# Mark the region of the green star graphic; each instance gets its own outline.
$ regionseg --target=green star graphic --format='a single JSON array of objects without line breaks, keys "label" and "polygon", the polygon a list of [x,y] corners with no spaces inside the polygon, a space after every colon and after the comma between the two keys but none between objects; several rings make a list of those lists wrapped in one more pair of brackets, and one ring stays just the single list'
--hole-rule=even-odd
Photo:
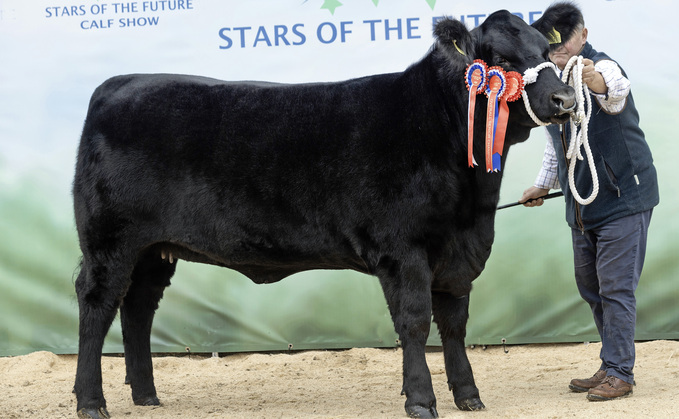
[{"label": "green star graphic", "polygon": [[321,5],[321,9],[328,9],[334,16],[335,9],[340,6],[342,6],[342,3],[337,0],[324,0],[324,2],[322,6]]},{"label": "green star graphic", "polygon": [[[330,11],[330,13],[334,15],[335,9],[343,5],[340,1],[336,0],[324,0],[323,4],[320,9],[326,9]],[[437,0],[425,0],[432,10],[434,10]],[[379,5],[380,0],[371,0],[376,7]]]}]

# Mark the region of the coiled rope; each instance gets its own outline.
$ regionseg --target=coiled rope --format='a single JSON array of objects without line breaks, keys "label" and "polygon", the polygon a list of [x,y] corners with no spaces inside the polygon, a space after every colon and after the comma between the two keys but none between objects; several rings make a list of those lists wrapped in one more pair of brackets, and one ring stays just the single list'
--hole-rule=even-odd
[{"label": "coiled rope", "polygon": [[[565,157],[569,160],[568,176],[569,186],[575,200],[582,205],[586,205],[594,201],[598,194],[599,188],[599,183],[595,165],[588,139],[588,126],[592,110],[591,98],[587,86],[582,81],[582,73],[584,66],[582,56],[575,56],[570,59],[565,67],[561,77],[562,81],[570,85],[575,89],[577,102],[576,109],[571,115],[570,123],[571,133],[571,137],[569,147]],[[577,190],[574,177],[575,167],[577,160],[583,160],[583,156],[581,152],[581,146],[585,150],[592,179],[592,191],[589,197],[585,199],[581,197]]]},{"label": "coiled rope", "polygon": [[[582,73],[584,66],[582,56],[575,56],[570,59],[561,75],[561,81],[573,87],[576,93],[577,102],[575,111],[571,113],[570,123],[571,133],[571,138],[566,157],[570,160],[568,171],[569,186],[575,200],[582,205],[586,205],[592,202],[598,194],[599,186],[598,178],[588,139],[588,126],[591,115],[591,99],[587,86],[582,83]],[[583,146],[588,160],[593,186],[592,192],[588,198],[584,199],[578,193],[574,180],[575,166],[577,160],[583,160],[583,156],[580,150]],[[543,122],[534,113],[525,90],[525,86],[536,81],[540,71],[546,68],[552,68],[558,75],[558,68],[551,62],[545,62],[537,66],[524,71],[524,88],[522,96],[526,110],[533,121],[540,126],[546,126],[551,122]],[[574,153],[576,158],[573,158]]]}]

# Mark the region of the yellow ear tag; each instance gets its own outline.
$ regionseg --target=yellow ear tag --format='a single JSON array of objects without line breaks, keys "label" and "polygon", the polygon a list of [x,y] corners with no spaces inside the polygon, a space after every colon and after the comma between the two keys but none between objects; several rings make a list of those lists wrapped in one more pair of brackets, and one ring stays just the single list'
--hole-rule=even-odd
[{"label": "yellow ear tag", "polygon": [[457,46],[457,42],[455,39],[453,42],[456,49],[461,55],[466,56],[465,52],[459,48],[458,44]]},{"label": "yellow ear tag", "polygon": [[558,31],[553,27],[551,31],[546,34],[546,37],[550,45],[553,44],[558,44],[562,42],[561,35],[559,31]]}]

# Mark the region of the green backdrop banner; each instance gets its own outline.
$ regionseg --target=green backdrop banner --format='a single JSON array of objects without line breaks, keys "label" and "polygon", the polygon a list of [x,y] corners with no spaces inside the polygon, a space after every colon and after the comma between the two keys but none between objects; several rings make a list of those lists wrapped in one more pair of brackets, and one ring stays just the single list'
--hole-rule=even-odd
[{"label": "green backdrop banner", "polygon": [[[75,153],[90,94],[105,79],[116,74],[135,72],[165,72],[188,73],[235,80],[256,79],[284,82],[327,81],[401,70],[424,55],[431,44],[431,21],[437,16],[450,15],[463,20],[471,29],[493,11],[508,6],[506,1],[481,1],[462,5],[452,0],[397,2],[362,1],[348,2],[281,0],[253,2],[189,0],[180,3],[135,1],[127,3],[4,0],[0,4],[0,319],[0,355],[18,355],[40,350],[64,353],[76,353],[78,313],[73,284],[80,257],[70,195]],[[394,346],[397,338],[377,279],[348,271],[311,271],[271,285],[256,285],[234,271],[180,261],[176,274],[158,309],[152,336],[152,349],[157,352],[212,352]],[[673,27],[678,6],[657,0],[638,2],[595,0],[582,5],[593,45],[619,60],[629,74],[645,132],[654,154],[660,178],[661,204],[653,213],[646,264],[638,291],[637,339],[679,339],[679,260],[677,183],[673,174],[679,147],[671,132],[676,131],[677,87],[674,41],[657,28]],[[472,292],[467,344],[484,344],[589,341],[598,339],[588,306],[579,297],[574,283],[569,229],[565,223],[563,201],[555,198],[539,208],[516,207],[498,211],[493,254]],[[505,169],[501,203],[514,202],[533,181],[540,164],[546,133],[537,128],[528,141],[511,149]],[[552,1],[512,1],[512,10],[531,23]],[[115,321],[105,343],[105,352],[123,352],[119,321]],[[432,345],[439,344],[435,325],[429,338]]]}]

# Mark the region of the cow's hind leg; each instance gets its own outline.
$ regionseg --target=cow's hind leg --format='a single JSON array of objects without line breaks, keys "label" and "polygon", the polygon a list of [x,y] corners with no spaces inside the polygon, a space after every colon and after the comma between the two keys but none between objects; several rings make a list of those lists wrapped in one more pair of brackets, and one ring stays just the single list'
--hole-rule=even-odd
[{"label": "cow's hind leg", "polygon": [[75,385],[74,389],[77,399],[77,411],[80,418],[100,419],[109,417],[102,388],[101,356],[104,339],[117,312],[120,302],[126,291],[129,284],[131,269],[125,269],[121,264],[113,263],[95,263],[90,260],[84,259],[75,285],[79,306],[79,347]]},{"label": "cow's hind leg", "polygon": [[135,404],[148,406],[161,404],[158,400],[154,383],[150,343],[151,328],[156,309],[166,287],[170,285],[170,279],[175,272],[176,262],[164,259],[156,252],[147,252],[139,258],[132,275],[132,282],[121,306],[121,320],[125,354],[127,376],[125,381],[130,383],[132,391],[132,397]]},{"label": "cow's hind leg", "polygon": [[466,325],[468,317],[469,295],[458,298],[448,293],[434,292],[432,296],[434,320],[438,325],[443,347],[446,371],[448,379],[449,388],[453,393],[456,405],[461,410],[480,410],[485,408],[480,398],[473,376],[472,369],[466,354],[464,341],[466,334]]},{"label": "cow's hind leg", "polygon": [[402,394],[406,395],[405,410],[410,417],[429,418],[434,418],[438,417],[430,372],[426,363],[425,348],[431,322],[431,273],[425,261],[408,265],[397,262],[383,262],[384,273],[377,275],[380,279],[396,330],[402,345],[403,355],[403,387]]}]

